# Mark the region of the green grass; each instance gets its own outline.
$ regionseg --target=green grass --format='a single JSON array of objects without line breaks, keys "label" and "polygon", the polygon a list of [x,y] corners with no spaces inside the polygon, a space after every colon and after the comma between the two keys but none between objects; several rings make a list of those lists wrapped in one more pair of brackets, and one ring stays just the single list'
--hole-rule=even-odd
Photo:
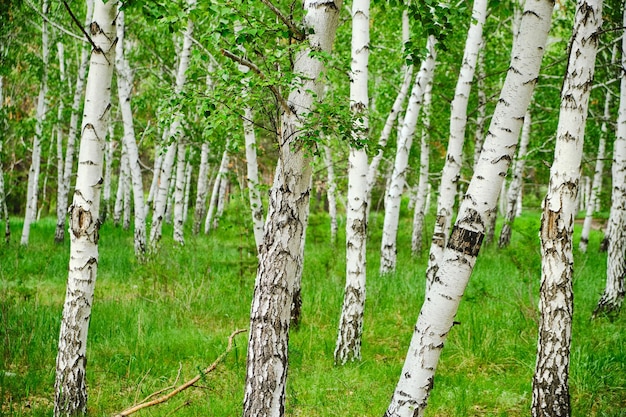
[{"label": "green grass", "polygon": [[[111,416],[157,390],[192,378],[225,351],[228,335],[237,328],[247,328],[256,262],[247,216],[232,209],[221,223],[219,233],[197,237],[188,233],[185,247],[175,247],[168,227],[159,254],[140,265],[132,254],[132,233],[105,223],[101,231],[99,268],[88,346],[89,411],[92,416]],[[377,274],[382,217],[374,212],[371,219],[368,259],[368,282],[362,362],[336,368],[332,359],[343,292],[345,267],[342,229],[337,247],[329,245],[328,216],[314,213],[308,233],[303,281],[303,322],[290,338],[290,360],[286,412],[288,416],[381,416],[385,411],[399,375],[413,327],[423,299],[426,254],[410,258],[410,225],[406,219],[400,224],[398,272],[382,279]],[[536,343],[538,286],[540,267],[538,240],[539,214],[531,212],[516,220],[511,247],[499,251],[494,245],[483,248],[464,298],[440,362],[427,416],[529,416]],[[52,407],[56,348],[68,267],[69,243],[53,245],[54,221],[46,218],[32,226],[30,246],[19,247],[20,221],[12,223],[13,243],[0,247],[0,414],[10,416],[50,416]],[[576,253],[575,276],[575,311],[570,378],[574,416],[626,416],[626,314],[612,321],[604,318],[588,320],[604,285],[605,254],[597,253],[601,233],[593,231],[587,255]],[[182,416],[235,416],[241,414],[247,337],[241,334],[227,359],[195,387],[180,394],[166,404],[142,411],[139,415],[164,416],[174,412]]]}]

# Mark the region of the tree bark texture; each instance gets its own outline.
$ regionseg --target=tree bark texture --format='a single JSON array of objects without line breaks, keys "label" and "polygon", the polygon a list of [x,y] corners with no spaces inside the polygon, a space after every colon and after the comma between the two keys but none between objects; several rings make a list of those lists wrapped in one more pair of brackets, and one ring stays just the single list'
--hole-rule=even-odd
[{"label": "tree bark texture", "polygon": [[[620,311],[624,298],[625,291],[626,261],[626,36],[623,36],[621,45],[622,51],[620,74],[620,103],[618,113],[616,138],[614,143],[612,173],[613,182],[612,187],[612,200],[607,231],[608,240],[607,261],[607,273],[605,289],[593,314],[594,316],[601,314],[616,315]],[[626,28],[626,10],[625,8],[623,21]]]},{"label": "tree bark texture", "polygon": [[335,178],[334,165],[331,148],[327,145],[324,145],[324,153],[323,155],[325,164],[327,168],[327,191],[328,209],[330,220],[330,242],[332,245],[336,244],[337,234],[338,228],[336,192],[337,186]]},{"label": "tree bark texture", "polygon": [[292,110],[283,112],[279,142],[279,158],[274,181],[270,191],[268,212],[252,304],[243,413],[244,417],[284,416],[285,391],[288,363],[288,339],[294,288],[301,274],[303,263],[303,241],[307,223],[311,181],[310,150],[305,149],[302,143],[304,115],[311,111],[315,100],[322,97],[323,89],[319,77],[324,65],[310,51],[330,52],[338,23],[341,0],[324,1],[304,0],[304,30],[307,34],[308,46],[296,56],[294,72],[302,85],[291,90],[287,102]]},{"label": "tree bark texture", "polygon": [[99,258],[98,254],[100,190],[103,179],[103,153],[111,102],[111,84],[115,54],[116,35],[115,30],[116,2],[96,0],[94,18],[89,28],[95,47],[92,51],[86,90],[76,185],[73,201],[70,210],[70,256],[67,289],[60,331],[59,346],[56,364],[55,399],[54,416],[71,416],[86,413],[87,395],[85,376],[87,337]]},{"label": "tree bark texture", "polygon": [[201,156],[198,177],[196,197],[194,213],[194,218],[192,231],[195,236],[199,233],[201,224],[205,214],[206,199],[208,192],[209,161],[209,145],[207,142],[203,142],[201,146]]},{"label": "tree bark texture", "polygon": [[390,417],[423,417],[439,358],[448,334],[452,328],[455,315],[476,260],[484,235],[488,215],[495,210],[498,196],[502,183],[514,154],[523,119],[537,79],[550,25],[554,1],[548,0],[527,0],[518,41],[513,48],[510,66],[491,123],[479,161],[459,210],[458,216],[443,254],[442,260],[420,311],[399,381],[385,416]]},{"label": "tree bark texture", "polygon": [[572,35],[568,65],[561,93],[561,102],[554,157],[547,194],[544,201],[540,232],[542,264],[539,307],[540,311],[539,335],[536,366],[533,379],[532,412],[533,417],[571,416],[568,380],[573,306],[572,280],[573,272],[573,253],[572,242],[574,219],[577,213],[576,199],[579,187],[581,163],[589,97],[592,85],[602,17],[602,0],[578,0]]}]

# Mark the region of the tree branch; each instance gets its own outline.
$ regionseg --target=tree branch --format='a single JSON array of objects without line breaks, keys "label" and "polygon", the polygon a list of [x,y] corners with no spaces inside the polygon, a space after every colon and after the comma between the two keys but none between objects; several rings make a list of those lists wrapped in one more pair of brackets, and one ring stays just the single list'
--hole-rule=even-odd
[{"label": "tree branch", "polygon": [[74,14],[65,0],[63,0],[63,3],[68,12],[73,20],[83,33],[91,44],[94,49],[94,50],[99,51],[100,49],[95,43],[89,35],[84,28],[81,23]]},{"label": "tree branch", "polygon": [[[221,49],[221,53],[225,56],[238,63],[249,68],[254,72],[259,75],[262,79],[267,80],[267,78],[263,72],[252,62],[246,59],[234,54],[226,49]],[[286,113],[293,113],[287,102],[281,94],[277,87],[274,85],[268,85],[268,87],[272,92],[274,94],[280,105]]]},{"label": "tree branch", "polygon": [[278,18],[285,24],[293,35],[296,40],[301,41],[305,40],[306,37],[304,33],[295,25],[293,21],[283,14],[277,7],[272,4],[270,0],[261,0],[261,2],[265,4],[271,11],[275,13]]},{"label": "tree branch", "polygon": [[[237,329],[228,337],[228,345],[226,350],[208,367],[195,377],[181,385],[169,393],[151,401],[143,402],[127,409],[115,415],[115,417],[123,417],[128,416],[142,409],[166,402],[173,397],[184,390],[192,386],[204,376],[211,372],[216,368],[218,364],[222,362],[228,353],[232,350],[234,336],[247,331],[246,329]],[[162,389],[156,393],[149,395],[147,399],[152,397],[163,391]]]}]

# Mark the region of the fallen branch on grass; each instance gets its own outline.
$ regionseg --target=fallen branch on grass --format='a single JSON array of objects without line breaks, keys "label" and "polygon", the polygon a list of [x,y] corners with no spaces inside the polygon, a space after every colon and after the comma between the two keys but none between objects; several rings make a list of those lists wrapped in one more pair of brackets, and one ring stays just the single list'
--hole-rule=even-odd
[{"label": "fallen branch on grass", "polygon": [[[166,402],[173,397],[184,390],[192,386],[204,376],[213,371],[219,363],[223,361],[227,354],[232,350],[233,340],[235,336],[246,331],[246,329],[237,329],[229,336],[227,349],[208,367],[195,377],[176,388],[169,393],[150,401],[143,402],[133,406],[115,415],[115,417],[123,417],[128,416],[142,409]],[[146,397],[150,398],[164,391],[161,390]]]}]

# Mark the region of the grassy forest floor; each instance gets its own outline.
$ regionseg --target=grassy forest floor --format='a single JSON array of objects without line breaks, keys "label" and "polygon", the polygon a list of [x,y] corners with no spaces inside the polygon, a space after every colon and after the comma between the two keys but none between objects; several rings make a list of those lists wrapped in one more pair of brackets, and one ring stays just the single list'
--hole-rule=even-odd
[{"label": "grassy forest floor", "polygon": [[[165,228],[160,252],[143,265],[134,261],[132,233],[113,226],[109,220],[101,229],[100,260],[88,345],[89,416],[111,416],[163,388],[189,380],[226,350],[228,336],[237,328],[247,328],[256,262],[247,213],[233,209],[222,219],[219,231],[208,236],[188,236],[185,247],[173,246],[170,229]],[[342,367],[333,366],[333,353],[343,293],[345,264],[342,226],[337,247],[329,245],[328,216],[313,214],[307,236],[303,284],[303,318],[299,328],[291,333],[286,415],[291,416],[383,416],[396,383],[423,297],[427,244],[420,257],[411,260],[409,215],[400,226],[398,268],[395,274],[381,279],[377,274],[382,216],[373,213],[370,224],[369,269],[363,345],[363,361]],[[483,248],[458,314],[440,362],[426,416],[526,416],[530,414],[531,384],[536,350],[538,283],[540,277],[539,214],[530,212],[516,220],[511,247],[500,251],[494,244]],[[7,416],[51,416],[56,350],[68,265],[69,243],[54,245],[54,219],[46,218],[32,225],[30,246],[20,247],[21,220],[12,223],[12,244],[0,246],[0,414]],[[575,306],[570,381],[574,416],[626,416],[626,311],[613,321],[602,317],[590,322],[591,313],[604,287],[606,254],[597,252],[602,232],[592,231],[588,254],[575,253]],[[193,387],[164,404],[140,411],[137,416],[241,416],[247,336],[242,334],[222,364]]]}]

